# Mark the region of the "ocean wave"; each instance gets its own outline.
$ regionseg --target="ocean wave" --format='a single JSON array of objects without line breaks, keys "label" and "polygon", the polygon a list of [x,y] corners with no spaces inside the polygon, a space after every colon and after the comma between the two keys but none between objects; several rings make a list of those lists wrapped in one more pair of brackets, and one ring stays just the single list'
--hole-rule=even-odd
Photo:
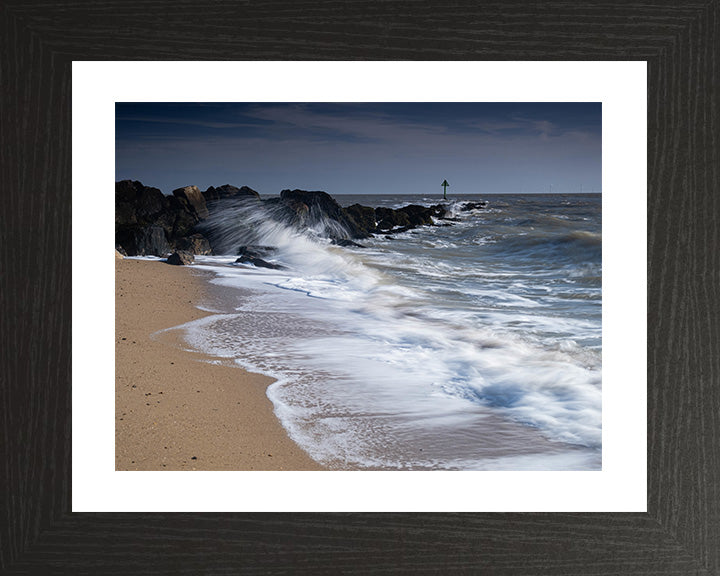
[{"label": "ocean wave", "polygon": [[551,461],[596,462],[601,442],[601,375],[599,286],[601,235],[592,231],[561,228],[509,231],[506,221],[487,216],[449,228],[426,228],[393,241],[370,239],[366,251],[332,246],[317,229],[300,230],[258,217],[250,230],[229,218],[222,227],[228,252],[238,245],[253,244],[273,247],[272,259],[284,268],[276,270],[231,267],[232,257],[197,257],[197,263],[217,273],[215,283],[248,291],[234,313],[207,317],[185,327],[191,345],[279,379],[269,392],[277,414],[293,438],[315,458],[329,465],[392,469],[483,469],[499,462],[541,462],[544,454]]},{"label": "ocean wave", "polygon": [[533,257],[545,261],[550,258],[560,258],[570,260],[574,262],[587,262],[600,261],[602,256],[602,234],[593,232],[576,230],[557,234],[540,231],[529,231],[524,233],[504,234],[496,236],[493,243],[497,252],[507,255]]}]

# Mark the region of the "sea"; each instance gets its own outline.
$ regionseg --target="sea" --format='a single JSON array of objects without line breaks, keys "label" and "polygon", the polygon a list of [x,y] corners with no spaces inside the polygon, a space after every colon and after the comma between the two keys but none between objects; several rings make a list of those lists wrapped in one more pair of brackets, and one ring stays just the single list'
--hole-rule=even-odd
[{"label": "sea", "polygon": [[[381,234],[359,241],[363,248],[332,245],[322,225],[298,230],[261,215],[249,222],[238,217],[222,220],[228,255],[198,256],[193,267],[210,272],[211,296],[203,306],[211,315],[179,327],[188,347],[276,379],[267,391],[275,412],[291,438],[315,460],[333,470],[601,470],[602,452],[601,402],[602,392],[602,265],[601,194],[463,195],[443,200],[440,195],[336,195],[340,205],[401,207],[409,204],[434,205],[442,202],[455,221],[445,220],[398,234]],[[276,270],[236,262],[236,246],[247,242],[276,248],[266,260],[284,267]],[[487,202],[484,208],[461,211],[464,202]]]}]

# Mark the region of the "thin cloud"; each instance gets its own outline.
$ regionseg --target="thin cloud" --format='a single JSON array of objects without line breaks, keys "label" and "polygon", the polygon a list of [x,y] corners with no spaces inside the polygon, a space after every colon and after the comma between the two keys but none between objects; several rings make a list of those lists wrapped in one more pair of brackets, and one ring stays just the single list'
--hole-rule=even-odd
[{"label": "thin cloud", "polygon": [[131,122],[154,123],[196,126],[214,129],[245,128],[251,127],[255,128],[259,125],[245,122],[226,122],[214,121],[196,120],[185,118],[141,117],[128,117],[118,116],[117,121]]}]

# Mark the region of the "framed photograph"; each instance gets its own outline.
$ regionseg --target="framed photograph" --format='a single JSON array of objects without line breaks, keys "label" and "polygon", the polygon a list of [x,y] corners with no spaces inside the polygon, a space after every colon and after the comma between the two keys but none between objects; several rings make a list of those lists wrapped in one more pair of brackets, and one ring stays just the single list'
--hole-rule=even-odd
[{"label": "framed photograph", "polygon": [[[720,569],[716,527],[720,503],[713,490],[718,480],[714,334],[717,328],[714,255],[718,145],[718,75],[712,55],[718,30],[718,3],[568,8],[527,6],[510,16],[502,6],[446,10],[444,17],[456,35],[441,42],[433,37],[436,22],[415,5],[391,12],[384,6],[319,7],[302,38],[297,36],[293,5],[280,17],[268,7],[179,6],[180,26],[157,5],[128,12],[105,5],[89,10],[59,3],[52,6],[10,5],[0,11],[3,50],[1,106],[3,175],[8,183],[2,324],[4,336],[2,473],[4,521],[0,529],[0,569],[5,573],[255,573],[490,572],[500,574],[714,574]],[[472,89],[484,82],[487,96],[476,101],[603,102],[603,314],[610,307],[622,312],[603,316],[602,457],[597,466],[546,466],[542,471],[482,470],[207,472],[188,453],[185,472],[137,471],[114,454],[114,350],[118,334],[114,325],[112,261],[102,255],[115,241],[104,217],[114,211],[112,188],[115,161],[101,152],[115,146],[116,102],[306,102],[305,112],[324,102],[473,102]],[[351,98],[339,89],[372,82],[405,86],[405,94]],[[223,97],[197,98],[195,87],[224,77]],[[503,90],[540,90],[541,98],[501,96]],[[278,62],[288,60],[364,60],[370,62]],[[614,160],[629,167],[628,177],[612,169]],[[406,39],[402,30],[415,30],[423,42]],[[646,157],[646,179],[634,179]],[[444,80],[434,92],[428,74]],[[565,98],[549,95],[561,86],[562,75]],[[590,87],[605,91],[599,99],[589,95]]]},{"label": "framed photograph", "polygon": [[[646,63],[440,62],[131,63],[79,62],[73,64],[73,157],[93,158],[73,179],[74,221],[88,222],[91,237],[107,235],[115,220],[115,245],[128,257],[94,269],[91,283],[75,277],[75,295],[95,306],[74,311],[75,346],[116,370],[115,388],[97,394],[98,367],[80,365],[74,375],[73,511],[160,511],[645,511],[645,277],[645,232],[634,223],[645,219]],[[182,253],[188,237],[213,247],[194,249],[189,271],[160,262],[174,243]],[[96,182],[115,167],[117,193],[96,202]],[[228,93],[243,93],[249,102],[216,102],[213,84],[225,77]],[[75,245],[76,258],[103,259],[100,242]],[[451,170],[454,190],[427,186],[436,170]],[[454,91],[449,102],[442,86],[428,87],[426,79],[442,74]],[[256,385],[237,366],[275,378],[275,383]],[[184,218],[197,214],[195,228],[178,228],[176,212]],[[305,80],[300,94],[282,86],[293,76]],[[184,101],[169,103],[175,85],[185,82]],[[182,471],[204,471],[208,489],[200,491],[197,477]],[[141,485],[157,496],[145,502],[136,499]],[[203,173],[244,187],[201,181]],[[288,480],[300,490],[282,497]],[[357,220],[370,209],[374,216],[366,225]],[[168,302],[179,316],[165,319]],[[281,90],[291,102],[272,102]],[[203,187],[181,186],[184,177]]]},{"label": "framed photograph", "polygon": [[[635,271],[645,263],[645,233],[614,239],[601,231],[628,229],[610,214],[616,206],[640,216],[645,213],[645,122],[646,91],[644,63],[601,64],[606,76],[591,63],[582,64],[584,90],[614,83],[623,85],[617,108],[606,93],[596,102],[498,102],[512,89],[527,99],[535,97],[530,86],[510,86],[507,77],[541,76],[567,98],[563,80],[578,77],[577,64],[508,63],[500,74],[481,62],[456,65],[461,77],[439,62],[420,67],[397,63],[290,63],[261,66],[227,63],[218,77],[244,79],[228,91],[245,93],[250,102],[115,102],[116,244],[125,257],[115,257],[116,470],[210,470],[459,471],[602,471],[602,292],[611,304],[605,315],[624,319],[613,336],[611,319],[604,337],[623,350],[645,348],[645,278],[620,291],[628,311],[614,314],[612,268],[602,278],[603,238],[622,247],[605,255]],[[75,102],[74,133],[79,142],[94,142],[84,158],[102,149],[111,158],[113,147],[101,145],[105,127],[85,136],[83,126],[99,128],[100,100],[114,100],[93,90],[101,73],[120,78],[112,63],[76,65],[72,81],[86,102]],[[263,102],[243,85],[269,84],[298,70],[333,102]],[[401,101],[391,78],[402,76],[407,98],[422,92],[424,79],[443,72],[457,102]],[[625,355],[617,364],[638,374],[622,387],[624,400],[645,388],[645,361],[640,355]],[[623,202],[606,195],[603,219],[602,145],[610,174],[623,174]],[[94,196],[96,174],[76,178],[75,206]],[[505,84],[502,95],[465,85],[463,78],[481,76],[490,84]],[[163,301],[174,302],[173,314],[142,334],[134,332],[163,311]],[[365,88],[378,78],[388,102],[369,101]],[[645,424],[639,420],[636,430],[622,433],[624,448],[634,434],[644,455]],[[195,78],[192,67],[180,74],[192,87],[213,84],[212,77]],[[332,76],[354,102],[344,102],[323,80]],[[184,353],[162,363],[157,359],[189,348],[206,355],[206,363]],[[137,97],[158,97],[149,79]],[[157,86],[174,85],[157,64]],[[169,274],[187,284],[173,296]],[[275,382],[237,383],[263,373]],[[278,419],[284,437],[268,441]],[[167,348],[167,337],[180,338],[183,348]],[[185,98],[213,98],[187,88]],[[612,345],[603,361],[612,374]],[[610,414],[609,423],[632,421]],[[300,450],[283,450],[290,439]],[[220,363],[245,370],[215,369]]]}]

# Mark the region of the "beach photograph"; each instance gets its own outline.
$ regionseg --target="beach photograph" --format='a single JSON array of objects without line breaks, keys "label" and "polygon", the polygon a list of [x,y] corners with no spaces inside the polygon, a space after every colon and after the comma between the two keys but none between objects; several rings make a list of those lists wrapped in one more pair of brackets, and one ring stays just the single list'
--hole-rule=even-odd
[{"label": "beach photograph", "polygon": [[602,105],[598,102],[196,102],[116,102],[115,113],[115,470],[216,471],[597,471],[602,469]]}]

